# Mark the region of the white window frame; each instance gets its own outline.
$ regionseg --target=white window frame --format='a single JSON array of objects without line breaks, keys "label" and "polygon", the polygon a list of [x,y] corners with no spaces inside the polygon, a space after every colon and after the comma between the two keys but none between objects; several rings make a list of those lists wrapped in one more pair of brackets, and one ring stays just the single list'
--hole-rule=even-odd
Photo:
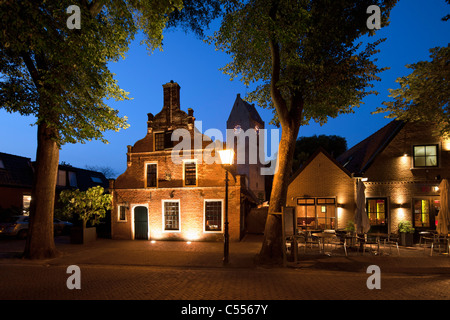
[{"label": "white window frame", "polygon": [[134,241],[135,237],[135,208],[140,206],[145,207],[147,208],[148,220],[148,233],[147,238],[150,239],[150,223],[149,208],[148,203],[144,203],[142,204],[133,204],[130,206],[131,214],[131,224],[132,238]]},{"label": "white window frame", "polygon": [[[161,207],[162,217],[162,232],[165,233],[180,233],[182,229],[181,224],[181,206],[180,199],[164,199],[160,201],[162,205]],[[178,210],[179,208],[178,215],[178,230],[166,230],[165,227],[166,226],[165,221],[165,202],[178,202]]]},{"label": "white window frame", "polygon": [[[197,159],[182,159],[183,167],[182,169],[183,173],[183,187],[197,187],[198,185],[198,163]],[[196,173],[196,181],[195,185],[186,185],[185,182],[185,167],[186,163],[193,163],[191,162],[195,163]]]},{"label": "white window frame", "polygon": [[[144,162],[144,164],[145,168],[144,169],[144,185],[146,189],[151,189],[158,188],[158,162],[156,161],[148,161]],[[156,166],[156,185],[155,187],[151,187],[147,186],[147,175],[148,165],[150,165],[151,164],[155,164]]]},{"label": "white window frame", "polygon": [[126,223],[128,221],[126,212],[125,210],[125,220],[121,220],[120,217],[120,208],[123,207],[127,210],[127,206],[124,204],[118,204],[117,207],[117,222],[122,223]]},{"label": "white window frame", "polygon": [[[206,233],[224,233],[224,200],[222,199],[204,199],[203,208],[203,232]],[[220,201],[221,203],[221,229],[220,231],[216,231],[206,230],[206,202],[218,202]]]}]

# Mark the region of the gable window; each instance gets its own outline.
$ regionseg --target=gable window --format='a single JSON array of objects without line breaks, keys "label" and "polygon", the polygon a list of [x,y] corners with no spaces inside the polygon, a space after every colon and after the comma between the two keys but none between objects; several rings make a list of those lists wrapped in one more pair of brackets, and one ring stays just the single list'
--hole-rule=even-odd
[{"label": "gable window", "polygon": [[158,132],[160,133],[155,133],[155,150],[164,150],[164,149],[165,143],[164,145],[165,136],[164,132]]},{"label": "gable window", "polygon": [[222,200],[205,200],[204,208],[205,220],[204,230],[207,232],[218,232],[222,231]]},{"label": "gable window", "polygon": [[149,188],[153,187],[157,187],[157,165],[156,163],[146,164],[146,187]]},{"label": "gable window", "polygon": [[196,186],[197,184],[197,170],[196,161],[192,160],[188,160],[190,161],[185,161],[183,162],[184,166],[184,185],[187,186]]},{"label": "gable window", "polygon": [[438,165],[438,146],[436,145],[421,145],[419,146],[414,146],[414,167],[437,167]]},{"label": "gable window", "polygon": [[179,201],[167,201],[163,200],[163,215],[164,231],[179,231],[180,229],[180,214]]},{"label": "gable window", "polygon": [[171,148],[173,147],[173,143],[171,139],[172,133],[173,132],[171,129],[170,131],[160,132],[155,133],[155,151],[158,151],[166,149]]},{"label": "gable window", "polygon": [[120,221],[125,222],[126,220],[126,206],[122,205],[119,205],[118,210],[118,221]]}]

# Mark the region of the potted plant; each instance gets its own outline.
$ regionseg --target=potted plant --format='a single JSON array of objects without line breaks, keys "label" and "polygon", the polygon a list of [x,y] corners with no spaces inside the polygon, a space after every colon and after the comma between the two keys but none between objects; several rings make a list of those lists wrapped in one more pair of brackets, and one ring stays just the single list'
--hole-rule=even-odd
[{"label": "potted plant", "polygon": [[398,225],[398,231],[400,235],[400,245],[405,246],[412,246],[413,244],[413,234],[415,229],[412,227],[412,223],[409,221],[400,221]]},{"label": "potted plant", "polygon": [[73,190],[65,190],[61,192],[59,201],[62,205],[61,209],[65,216],[72,218],[77,217],[83,223],[79,226],[74,226],[71,230],[71,243],[86,243],[96,240],[96,229],[95,225],[99,223],[101,218],[105,217],[106,211],[111,209],[111,202],[112,198],[110,194],[103,194],[104,190],[101,186],[97,186],[88,189],[87,191],[81,191],[77,189]]}]

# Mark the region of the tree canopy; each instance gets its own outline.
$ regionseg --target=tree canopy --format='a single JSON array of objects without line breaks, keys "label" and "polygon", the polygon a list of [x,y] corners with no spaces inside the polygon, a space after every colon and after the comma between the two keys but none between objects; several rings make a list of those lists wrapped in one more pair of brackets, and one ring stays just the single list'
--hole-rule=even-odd
[{"label": "tree canopy", "polygon": [[414,71],[408,75],[395,80],[401,87],[396,89],[389,89],[390,95],[394,100],[392,101],[383,102],[384,106],[376,109],[375,113],[386,112],[390,113],[387,117],[401,120],[412,121],[425,121],[435,123],[435,130],[437,135],[446,136],[450,136],[450,44],[447,47],[435,48],[430,49],[430,61],[422,61],[412,64],[406,66]]},{"label": "tree canopy", "polygon": [[340,136],[332,135],[315,135],[308,137],[299,137],[296,142],[295,145],[294,157],[292,167],[292,171],[293,173],[300,168],[303,163],[307,161],[312,154],[320,147],[336,158],[347,150],[347,142],[345,138]]}]

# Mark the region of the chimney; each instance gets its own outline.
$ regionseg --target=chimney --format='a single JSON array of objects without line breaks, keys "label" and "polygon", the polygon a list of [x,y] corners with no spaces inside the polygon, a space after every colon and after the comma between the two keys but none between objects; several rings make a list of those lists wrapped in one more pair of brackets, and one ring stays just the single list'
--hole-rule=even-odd
[{"label": "chimney", "polygon": [[163,85],[163,89],[164,97],[163,106],[168,108],[170,110],[176,110],[180,109],[180,87],[177,83],[172,80],[170,82]]}]

